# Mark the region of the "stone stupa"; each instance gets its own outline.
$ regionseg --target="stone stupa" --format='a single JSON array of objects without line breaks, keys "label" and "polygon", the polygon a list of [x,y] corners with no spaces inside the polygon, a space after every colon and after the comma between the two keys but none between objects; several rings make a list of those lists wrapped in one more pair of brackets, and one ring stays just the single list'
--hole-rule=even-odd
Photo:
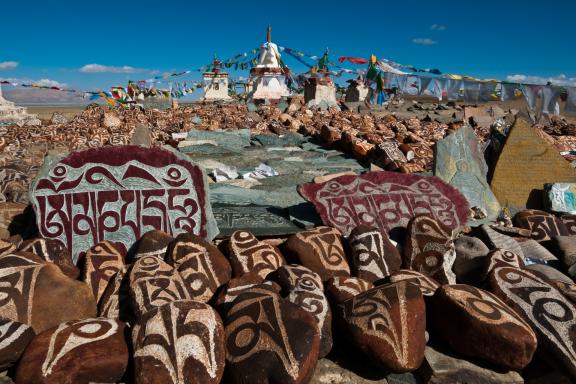
[{"label": "stone stupa", "polygon": [[280,54],[277,45],[271,41],[271,28],[269,24],[267,32],[267,40],[262,46],[258,62],[256,66],[251,69],[250,74],[252,86],[251,88],[252,92],[251,98],[254,100],[261,100],[276,101],[291,94],[286,84],[286,74],[284,70],[281,66]]},{"label": "stone stupa", "polygon": [[0,124],[15,124],[22,125],[29,121],[36,120],[36,116],[27,113],[26,108],[22,107],[16,106],[14,102],[4,99],[2,95],[2,88],[0,84]]}]

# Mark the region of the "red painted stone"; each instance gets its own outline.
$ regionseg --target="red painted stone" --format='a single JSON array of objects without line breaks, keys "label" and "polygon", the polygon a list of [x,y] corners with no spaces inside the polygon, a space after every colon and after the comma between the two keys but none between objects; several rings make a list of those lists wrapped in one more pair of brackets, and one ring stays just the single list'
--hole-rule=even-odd
[{"label": "red painted stone", "polygon": [[467,223],[469,212],[469,205],[460,192],[437,177],[427,177],[382,171],[380,172],[370,172],[357,176],[345,175],[320,184],[309,183],[298,186],[298,191],[305,199],[313,203],[324,224],[339,229],[346,237],[358,225],[376,226],[386,233],[397,227],[406,227],[410,219],[419,214],[426,214],[451,229],[455,229]]}]

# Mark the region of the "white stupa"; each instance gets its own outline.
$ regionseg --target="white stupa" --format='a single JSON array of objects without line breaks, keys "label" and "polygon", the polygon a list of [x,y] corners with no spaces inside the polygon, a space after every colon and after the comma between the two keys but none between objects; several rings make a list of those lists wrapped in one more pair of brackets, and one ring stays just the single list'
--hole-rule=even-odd
[{"label": "white stupa", "polygon": [[21,124],[27,121],[35,118],[36,117],[27,113],[26,108],[22,107],[16,106],[14,102],[4,99],[2,95],[2,88],[0,84],[0,124]]},{"label": "white stupa", "polygon": [[212,71],[203,73],[203,80],[204,100],[210,101],[229,100],[232,98],[228,94],[228,73],[220,71],[221,64],[215,56],[214,58]]},{"label": "white stupa", "polygon": [[258,62],[256,66],[252,68],[250,72],[252,83],[252,99],[257,100],[278,100],[283,97],[291,95],[286,83],[286,75],[280,64],[280,54],[277,45],[271,42],[271,28],[269,24],[267,32],[267,40],[262,46]]}]

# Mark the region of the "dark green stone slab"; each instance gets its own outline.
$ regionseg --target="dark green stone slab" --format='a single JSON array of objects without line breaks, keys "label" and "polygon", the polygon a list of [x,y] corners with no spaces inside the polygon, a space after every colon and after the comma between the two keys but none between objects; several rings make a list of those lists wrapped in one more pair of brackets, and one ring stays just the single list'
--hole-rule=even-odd
[{"label": "dark green stone slab", "polygon": [[225,237],[230,236],[235,230],[245,230],[250,232],[256,236],[281,236],[293,234],[303,230],[294,224],[289,220],[287,210],[275,207],[265,206],[244,206],[214,205],[213,210],[220,232],[219,237]]}]

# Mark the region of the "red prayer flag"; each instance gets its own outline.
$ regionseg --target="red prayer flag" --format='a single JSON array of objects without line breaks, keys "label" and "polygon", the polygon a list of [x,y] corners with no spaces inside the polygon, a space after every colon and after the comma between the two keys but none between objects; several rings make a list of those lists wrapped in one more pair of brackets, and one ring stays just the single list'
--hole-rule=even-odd
[{"label": "red prayer flag", "polygon": [[369,61],[363,58],[359,58],[342,56],[337,60],[341,63],[347,60],[355,64],[367,64],[368,62]]}]

